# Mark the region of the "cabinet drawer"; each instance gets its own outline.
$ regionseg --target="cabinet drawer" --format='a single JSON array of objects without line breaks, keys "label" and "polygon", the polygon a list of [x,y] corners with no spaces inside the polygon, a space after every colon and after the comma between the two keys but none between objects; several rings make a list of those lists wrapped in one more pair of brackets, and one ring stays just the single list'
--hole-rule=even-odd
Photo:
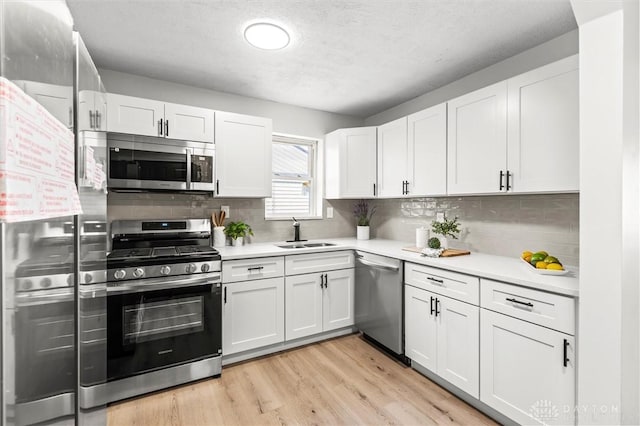
[{"label": "cabinet drawer", "polygon": [[486,309],[501,313],[553,329],[572,335],[575,335],[575,300],[570,297],[549,293],[485,279],[481,279],[481,306]]},{"label": "cabinet drawer", "polygon": [[354,253],[350,250],[342,251],[318,253],[298,255],[286,256],[285,265],[286,275],[294,275],[333,270],[350,268],[354,268]]},{"label": "cabinet drawer", "polygon": [[222,279],[224,283],[238,282],[241,281],[279,277],[284,275],[284,257],[274,257],[234,260],[230,261],[223,261],[222,266]]},{"label": "cabinet drawer", "polygon": [[405,265],[405,283],[439,294],[476,305],[479,305],[479,278],[463,274],[406,262]]}]

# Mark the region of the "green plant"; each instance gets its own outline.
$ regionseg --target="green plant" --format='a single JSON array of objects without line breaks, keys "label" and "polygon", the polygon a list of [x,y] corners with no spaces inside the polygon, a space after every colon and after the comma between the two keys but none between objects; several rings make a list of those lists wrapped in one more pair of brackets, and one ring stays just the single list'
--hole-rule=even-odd
[{"label": "green plant", "polygon": [[459,228],[460,224],[457,216],[453,220],[448,220],[446,216],[444,216],[443,222],[435,221],[432,222],[432,229],[435,234],[441,235],[445,238],[449,236],[455,239],[459,239],[458,238],[457,234],[461,232]]},{"label": "green plant", "polygon": [[231,222],[227,224],[224,230],[225,235],[235,240],[235,239],[249,235],[254,236],[253,231],[249,225],[241,221]]},{"label": "green plant", "polygon": [[433,237],[428,240],[428,247],[433,249],[437,249],[441,247],[441,244],[439,239],[435,237]]},{"label": "green plant", "polygon": [[370,208],[368,202],[365,200],[359,200],[354,206],[353,214],[356,219],[358,226],[369,226],[371,218],[376,211],[376,207],[374,206]]}]

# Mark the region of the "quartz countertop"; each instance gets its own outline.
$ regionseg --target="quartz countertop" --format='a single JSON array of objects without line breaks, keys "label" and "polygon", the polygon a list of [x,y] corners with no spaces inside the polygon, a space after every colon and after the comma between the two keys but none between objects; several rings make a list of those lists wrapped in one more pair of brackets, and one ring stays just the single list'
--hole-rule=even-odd
[{"label": "quartz countertop", "polygon": [[379,255],[386,256],[406,261],[508,283],[578,298],[579,293],[578,268],[567,267],[569,273],[563,276],[541,275],[534,271],[517,257],[508,257],[485,254],[474,252],[468,255],[445,258],[429,258],[418,253],[401,250],[413,244],[407,242],[383,239],[360,240],[350,238],[316,240],[335,244],[334,246],[322,247],[286,249],[277,246],[289,243],[283,242],[253,243],[236,247],[227,246],[218,248],[223,261],[228,260],[275,256],[281,256],[342,250],[360,250]]}]

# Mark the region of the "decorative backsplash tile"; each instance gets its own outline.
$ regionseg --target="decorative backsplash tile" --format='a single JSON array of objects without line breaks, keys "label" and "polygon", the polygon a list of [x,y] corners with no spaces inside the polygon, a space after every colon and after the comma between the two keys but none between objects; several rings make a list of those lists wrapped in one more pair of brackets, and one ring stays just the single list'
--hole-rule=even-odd
[{"label": "decorative backsplash tile", "polygon": [[379,238],[388,238],[411,242],[415,242],[415,227],[424,226],[429,227],[440,211],[450,218],[457,216],[462,224],[462,233],[459,240],[450,241],[450,246],[491,254],[510,256],[517,256],[524,250],[546,250],[560,258],[566,265],[578,265],[579,251],[579,194],[555,194],[551,195],[507,195],[460,197],[376,200],[372,202],[379,208],[372,221],[371,236]]},{"label": "decorative backsplash tile", "polygon": [[[440,211],[449,217],[458,216],[462,225],[461,239],[450,242],[452,247],[463,248],[484,253],[508,256],[517,256],[524,250],[546,250],[560,258],[566,265],[578,265],[579,249],[579,194],[558,194],[554,195],[505,195],[489,196],[370,200],[378,209],[371,222],[371,238],[385,238],[406,241],[408,246],[415,243],[415,227],[430,225]],[[227,204],[231,209],[230,221],[242,220],[251,225],[256,235],[249,240],[255,242],[282,241],[293,238],[293,229],[290,221],[264,220],[264,199],[218,199],[203,195],[151,193],[120,193],[110,192],[108,198],[108,220],[125,219],[148,219],[199,218],[210,217],[211,212]],[[301,239],[316,239],[342,237],[355,237],[355,221],[352,215],[353,200],[324,200],[324,209],[329,206],[334,207],[334,218],[302,221]]]}]

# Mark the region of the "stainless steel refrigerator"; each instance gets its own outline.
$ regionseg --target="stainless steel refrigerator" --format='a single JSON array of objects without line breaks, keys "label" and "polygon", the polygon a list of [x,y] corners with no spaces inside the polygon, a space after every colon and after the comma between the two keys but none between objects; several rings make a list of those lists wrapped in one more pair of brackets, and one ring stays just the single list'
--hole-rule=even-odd
[{"label": "stainless steel refrigerator", "polygon": [[9,80],[45,108],[56,119],[75,133],[75,178],[83,213],[41,220],[0,224],[0,265],[2,332],[2,368],[1,425],[56,424],[106,424],[106,407],[92,407],[84,388],[106,380],[106,295],[105,273],[107,236],[106,221],[106,189],[102,181],[106,148],[104,126],[96,126],[96,111],[101,111],[104,91],[95,67],[78,34],[73,32],[73,19],[64,1],[55,0],[33,1],[0,0],[0,75]]}]

